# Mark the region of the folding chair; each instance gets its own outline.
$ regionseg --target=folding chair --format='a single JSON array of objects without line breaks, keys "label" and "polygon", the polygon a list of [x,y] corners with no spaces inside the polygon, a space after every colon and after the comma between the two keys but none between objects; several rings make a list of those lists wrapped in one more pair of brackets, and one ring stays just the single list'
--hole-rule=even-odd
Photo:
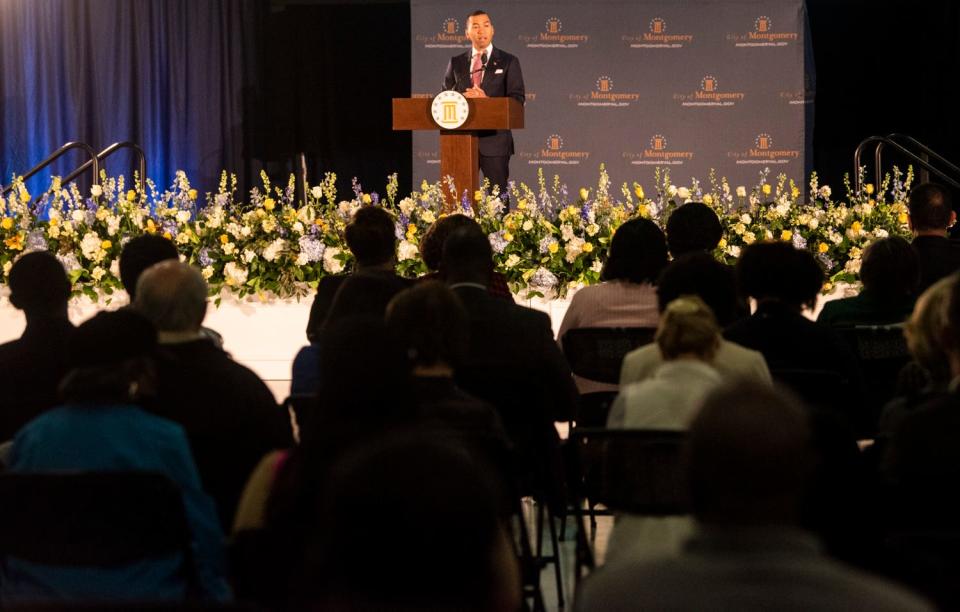
[{"label": "folding chair", "polygon": [[862,417],[863,421],[858,428],[861,434],[871,437],[875,434],[878,420],[882,408],[896,393],[898,375],[911,359],[901,325],[887,325],[883,326],[857,326],[837,329],[856,354],[864,381],[864,409]]},{"label": "folding chair", "polygon": [[653,341],[656,329],[641,327],[612,327],[606,328],[577,328],[567,331],[561,339],[563,350],[573,373],[583,378],[603,383],[618,384],[623,359],[628,352]]}]

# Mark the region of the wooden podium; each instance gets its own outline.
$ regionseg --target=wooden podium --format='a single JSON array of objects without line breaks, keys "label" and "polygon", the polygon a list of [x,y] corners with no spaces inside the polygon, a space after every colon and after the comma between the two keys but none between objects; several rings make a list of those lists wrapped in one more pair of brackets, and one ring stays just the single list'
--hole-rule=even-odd
[{"label": "wooden podium", "polygon": [[452,175],[458,195],[456,199],[446,190],[448,210],[458,206],[458,200],[466,189],[472,204],[474,194],[479,188],[479,156],[477,130],[520,129],[524,127],[523,104],[511,97],[467,99],[470,111],[467,120],[461,127],[453,130],[441,129],[431,115],[432,98],[394,98],[392,102],[393,130],[436,130],[440,132],[440,142],[441,178]]}]

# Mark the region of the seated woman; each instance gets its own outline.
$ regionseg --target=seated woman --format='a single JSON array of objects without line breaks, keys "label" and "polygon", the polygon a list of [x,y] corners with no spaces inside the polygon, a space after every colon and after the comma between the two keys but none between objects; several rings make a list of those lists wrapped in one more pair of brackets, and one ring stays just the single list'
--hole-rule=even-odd
[{"label": "seated woman", "polygon": [[[655,283],[668,262],[666,238],[658,226],[650,219],[636,218],[621,225],[616,231],[611,242],[608,259],[601,273],[601,283],[580,289],[573,297],[561,323],[557,338],[562,346],[564,334],[571,329],[589,327],[656,327],[659,319]],[[575,377],[580,394],[617,390],[617,386]]]},{"label": "seated woman", "polygon": [[[220,528],[213,503],[204,492],[182,427],[143,410],[136,405],[155,385],[149,357],[156,348],[156,332],[148,321],[130,309],[101,313],[79,326],[68,342],[67,359],[72,368],[60,384],[63,405],[44,413],[26,425],[15,437],[9,463],[9,471],[23,473],[78,471],[155,471],[168,477],[181,488],[186,516],[193,539],[192,559],[202,596],[216,601],[231,598],[224,574]],[[182,572],[182,555],[140,560],[122,567],[96,568],[40,565],[10,558],[5,560],[0,586],[0,594],[5,602],[47,600],[127,601],[182,600],[187,594],[187,584]]]},{"label": "seated woman", "polygon": [[863,325],[882,325],[903,323],[913,309],[915,294],[920,278],[920,269],[916,253],[907,241],[899,237],[890,237],[875,241],[868,246],[864,253],[860,272],[863,288],[859,294],[853,297],[826,302],[816,321],[836,327]]}]

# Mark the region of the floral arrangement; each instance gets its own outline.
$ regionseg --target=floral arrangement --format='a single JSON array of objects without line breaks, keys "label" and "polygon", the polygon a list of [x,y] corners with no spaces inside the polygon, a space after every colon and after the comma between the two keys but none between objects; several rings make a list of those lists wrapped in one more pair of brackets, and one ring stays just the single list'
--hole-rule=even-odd
[{"label": "floral arrangement", "polygon": [[418,249],[426,229],[445,213],[445,197],[450,193],[459,203],[456,212],[472,216],[489,236],[497,267],[518,295],[553,297],[598,281],[612,236],[622,222],[641,215],[663,225],[675,207],[689,201],[702,201],[716,210],[726,231],[715,256],[733,263],[743,247],[757,240],[783,240],[814,252],[832,281],[856,282],[863,250],[872,240],[891,235],[908,236],[905,200],[914,174],[894,168],[881,185],[864,184],[858,191],[845,179],[846,194],[840,201],[812,174],[805,201],[797,184],[782,174],[771,181],[768,169],[761,172],[756,185],[732,187],[712,172],[706,185],[694,178],[688,187],[673,185],[668,170],[657,170],[651,195],[641,185],[624,183],[616,195],[603,165],[596,186],[571,193],[556,175],[549,183],[541,172],[535,189],[512,181],[508,187],[512,210],[507,211],[497,189],[486,184],[474,194],[457,194],[450,180],[420,184],[420,189],[399,200],[396,174],[389,177],[384,196],[366,191],[354,179],[351,199],[338,200],[335,174],[328,173],[319,185],[307,186],[305,202],[295,201],[294,176],[281,188],[262,173],[262,185],[239,198],[235,178],[223,172],[217,191],[201,196],[182,171],[177,173],[172,185],[161,192],[150,179],[142,191],[137,176],[129,189],[123,176],[105,176],[84,195],[74,183],[64,187],[56,176],[47,191],[34,199],[20,178],[14,177],[6,199],[0,199],[0,265],[4,280],[17,256],[24,252],[44,249],[55,253],[65,267],[76,292],[96,298],[121,288],[118,259],[125,241],[144,233],[164,235],[175,242],[184,260],[198,267],[217,296],[224,288],[240,296],[297,297],[309,294],[322,276],[351,270],[354,260],[344,241],[344,229],[358,208],[381,205],[396,218],[398,274],[412,278],[428,272]]}]

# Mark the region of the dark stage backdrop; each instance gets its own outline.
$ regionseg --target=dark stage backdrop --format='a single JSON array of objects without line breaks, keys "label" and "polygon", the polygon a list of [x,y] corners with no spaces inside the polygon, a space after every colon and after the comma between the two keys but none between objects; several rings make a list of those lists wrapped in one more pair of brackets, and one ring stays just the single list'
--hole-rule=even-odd
[{"label": "dark stage backdrop", "polygon": [[[262,3],[239,0],[1,0],[0,9],[0,184],[8,183],[12,173],[23,173],[66,141],[83,140],[99,150],[116,141],[132,140],[145,148],[149,175],[163,185],[171,182],[177,169],[183,169],[203,189],[215,189],[220,169],[225,168],[244,174],[250,157],[245,148],[244,110],[255,74],[255,28]],[[128,153],[118,153],[106,164],[110,173],[128,173],[132,166]],[[64,175],[82,162],[81,153],[74,153],[52,168],[55,173]],[[47,187],[50,172],[30,183],[31,191]]]},{"label": "dark stage backdrop", "polygon": [[[484,4],[496,29],[494,45],[519,57],[527,87],[526,130],[515,131],[516,152],[511,164],[511,177],[533,184],[539,167],[549,177],[557,172],[572,188],[596,183],[599,164],[604,162],[615,184],[633,180],[652,187],[655,166],[670,167],[673,182],[681,186],[695,177],[705,181],[711,168],[734,184],[754,184],[762,168],[800,178],[809,170],[812,156],[814,77],[804,0],[742,0],[738,2],[654,0],[550,0],[492,0]],[[464,33],[466,6],[458,0],[412,0],[412,95],[427,97],[438,93],[449,57],[470,48]],[[419,131],[414,137],[414,180],[439,178],[438,135]]]}]

